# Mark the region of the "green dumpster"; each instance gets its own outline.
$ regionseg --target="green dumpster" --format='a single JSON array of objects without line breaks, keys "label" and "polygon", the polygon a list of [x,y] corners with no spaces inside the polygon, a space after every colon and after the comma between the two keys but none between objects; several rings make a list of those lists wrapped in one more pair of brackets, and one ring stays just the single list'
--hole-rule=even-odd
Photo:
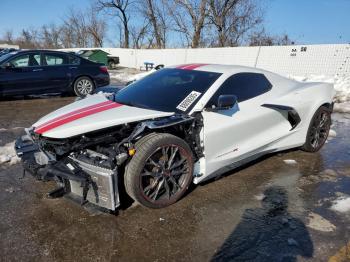
[{"label": "green dumpster", "polygon": [[102,51],[104,50],[97,49],[95,50],[83,50],[85,51],[81,53],[80,56],[94,62],[101,63],[105,64],[106,66],[108,64],[108,60],[107,55],[108,57],[109,53]]},{"label": "green dumpster", "polygon": [[84,58],[94,62],[102,63],[107,66],[108,66],[109,69],[114,69],[119,63],[119,57],[117,56],[110,55],[110,54],[100,49],[92,49],[88,50],[80,50],[77,54]]}]

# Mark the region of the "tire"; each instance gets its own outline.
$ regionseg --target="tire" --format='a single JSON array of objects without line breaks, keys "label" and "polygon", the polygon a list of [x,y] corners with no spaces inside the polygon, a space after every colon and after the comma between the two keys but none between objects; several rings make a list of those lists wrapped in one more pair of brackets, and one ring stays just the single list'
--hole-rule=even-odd
[{"label": "tire", "polygon": [[129,162],[126,167],[124,177],[125,189],[129,196],[142,205],[151,208],[161,208],[166,207],[178,201],[186,192],[193,179],[193,155],[191,149],[185,141],[173,135],[165,133],[152,133],[139,140],[135,145],[136,153]]},{"label": "tire", "polygon": [[306,151],[307,152],[315,152],[319,151],[326,141],[327,140],[331,124],[331,112],[327,107],[323,106],[321,106],[315,113],[312,119],[311,120],[308,130],[305,144],[302,146],[302,150]]},{"label": "tire", "polygon": [[74,83],[74,92],[77,96],[82,97],[84,97],[89,94],[92,94],[95,89],[95,87],[94,83],[91,78],[84,76],[77,78],[75,82]]},{"label": "tire", "polygon": [[109,60],[111,61],[108,61],[108,69],[115,69],[116,65],[116,64],[113,60]]}]

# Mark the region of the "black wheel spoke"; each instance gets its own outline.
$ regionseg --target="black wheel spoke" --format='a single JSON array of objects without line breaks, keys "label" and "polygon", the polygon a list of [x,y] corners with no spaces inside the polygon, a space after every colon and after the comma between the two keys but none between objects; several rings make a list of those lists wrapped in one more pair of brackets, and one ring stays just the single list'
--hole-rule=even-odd
[{"label": "black wheel spoke", "polygon": [[142,177],[146,176],[157,177],[161,174],[160,173],[152,172],[150,172],[146,170],[145,169],[143,173],[141,173],[141,174]]},{"label": "black wheel spoke", "polygon": [[161,180],[158,184],[156,189],[155,190],[149,197],[153,199],[154,200],[156,200],[160,190],[163,186],[164,184],[164,180],[165,179]]},{"label": "black wheel spoke", "polygon": [[149,160],[150,164],[158,168],[161,168],[162,167],[160,163],[159,162],[157,163],[151,158],[149,158]]},{"label": "black wheel spoke", "polygon": [[182,178],[187,176],[191,169],[189,168],[188,161],[188,156],[178,145],[166,145],[158,148],[152,153],[145,162],[145,165],[140,175],[140,181],[143,195],[152,202],[157,202],[172,201],[173,198],[177,196],[179,192],[183,191],[185,188],[183,185],[185,180]]},{"label": "black wheel spoke", "polygon": [[164,179],[164,185],[166,193],[165,191],[165,193],[168,199],[170,199],[171,195],[169,185],[167,179]]},{"label": "black wheel spoke", "polygon": [[180,159],[180,160],[176,162],[171,166],[170,167],[170,168],[168,169],[173,170],[181,166],[186,160],[187,159],[182,158],[184,159]]},{"label": "black wheel spoke", "polygon": [[173,171],[170,173],[174,176],[176,176],[182,174],[185,170],[186,172],[186,167],[181,168],[183,169]]},{"label": "black wheel spoke", "polygon": [[163,157],[166,159],[168,159],[168,153],[169,147],[163,147],[162,150]]},{"label": "black wheel spoke", "polygon": [[170,158],[168,162],[168,168],[170,168],[177,152],[178,152],[178,148],[176,146],[175,150],[172,146],[171,153],[171,154]]},{"label": "black wheel spoke", "polygon": [[181,189],[182,188],[178,183],[175,178],[171,176],[169,179],[169,181],[171,181],[174,186],[178,189]]}]

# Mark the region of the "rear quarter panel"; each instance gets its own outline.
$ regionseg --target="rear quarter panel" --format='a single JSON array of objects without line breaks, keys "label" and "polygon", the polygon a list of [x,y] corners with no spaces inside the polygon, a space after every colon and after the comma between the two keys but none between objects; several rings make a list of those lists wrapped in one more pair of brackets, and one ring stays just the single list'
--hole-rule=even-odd
[{"label": "rear quarter panel", "polygon": [[294,108],[300,116],[301,120],[300,124],[294,129],[286,139],[282,140],[273,147],[281,150],[296,147],[303,145],[305,142],[309,125],[312,118],[314,114],[320,106],[327,104],[331,105],[334,97],[335,91],[333,85],[328,83],[306,83],[296,82],[296,85],[288,92],[274,100],[271,104],[277,104],[289,106]]}]

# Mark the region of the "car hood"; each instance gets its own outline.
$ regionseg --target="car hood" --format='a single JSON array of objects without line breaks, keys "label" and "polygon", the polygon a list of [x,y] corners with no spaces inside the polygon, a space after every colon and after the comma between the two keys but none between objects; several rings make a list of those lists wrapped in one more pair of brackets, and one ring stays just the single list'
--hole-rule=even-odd
[{"label": "car hood", "polygon": [[96,94],[63,107],[43,117],[34,124],[33,123],[34,132],[43,136],[51,138],[67,138],[97,130],[132,122],[149,119],[173,115],[175,113],[152,110],[119,104],[110,100],[103,94]]}]

